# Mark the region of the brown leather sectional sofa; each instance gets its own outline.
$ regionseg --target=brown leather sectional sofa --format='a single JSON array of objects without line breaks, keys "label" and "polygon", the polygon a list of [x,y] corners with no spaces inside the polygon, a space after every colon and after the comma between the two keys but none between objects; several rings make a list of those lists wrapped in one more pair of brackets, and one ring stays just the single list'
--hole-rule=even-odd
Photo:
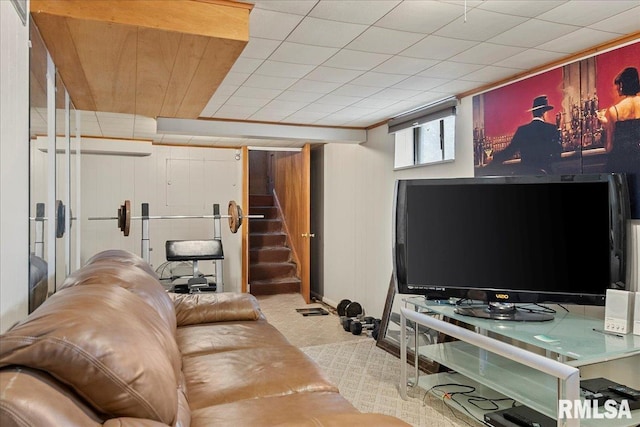
[{"label": "brown leather sectional sofa", "polygon": [[165,291],[148,265],[137,256],[123,251],[105,251],[96,255],[82,268],[67,278],[59,290],[23,321],[12,327],[0,337],[0,426],[69,426],[144,427],[167,426],[336,426],[375,425],[406,426],[401,420],[384,415],[359,413],[326,378],[315,363],[290,343],[264,318],[255,299],[250,294],[170,294]]}]

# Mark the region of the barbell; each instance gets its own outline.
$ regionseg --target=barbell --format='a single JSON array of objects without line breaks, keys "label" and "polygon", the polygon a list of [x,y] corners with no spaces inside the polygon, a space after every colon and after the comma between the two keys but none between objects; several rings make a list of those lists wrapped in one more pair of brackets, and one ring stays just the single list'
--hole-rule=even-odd
[{"label": "barbell", "polygon": [[240,205],[233,200],[229,201],[228,206],[228,215],[170,215],[148,216],[132,216],[131,211],[131,205],[130,200],[125,200],[123,204],[119,206],[116,217],[89,217],[88,220],[117,220],[119,229],[123,232],[124,236],[128,236],[130,232],[130,225],[132,220],[151,220],[174,219],[205,219],[228,218],[229,226],[232,233],[236,233],[242,224],[245,218],[264,218],[264,215],[244,215]]}]

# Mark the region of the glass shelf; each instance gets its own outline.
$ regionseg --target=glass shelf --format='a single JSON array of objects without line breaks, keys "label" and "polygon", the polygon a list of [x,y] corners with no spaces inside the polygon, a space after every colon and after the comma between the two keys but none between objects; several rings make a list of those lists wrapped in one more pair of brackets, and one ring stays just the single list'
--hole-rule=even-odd
[{"label": "glass shelf", "polygon": [[[565,312],[557,312],[553,320],[542,322],[529,322],[503,321],[466,316],[455,313],[455,306],[446,302],[428,301],[421,297],[405,298],[405,302],[418,308],[439,314],[465,323],[485,331],[494,333],[503,337],[516,340],[557,354],[567,358],[566,364],[577,367],[640,354],[640,336],[631,334],[620,336],[605,334],[592,329],[603,329],[603,320]],[[545,342],[535,336],[542,336],[550,338],[554,342]]]},{"label": "glass shelf", "polygon": [[420,354],[458,372],[468,378],[483,384],[496,391],[510,397],[519,402],[528,402],[528,406],[550,417],[556,418],[558,382],[556,378],[540,371],[482,349],[462,341],[443,343],[419,347]]},{"label": "glass shelf", "polygon": [[[455,313],[455,305],[426,300],[422,297],[412,297],[403,300],[407,307],[400,310],[402,320],[414,322],[458,339],[441,343],[421,346],[416,350],[419,354],[452,370],[458,384],[477,386],[512,399],[552,418],[557,420],[558,398],[581,399],[579,388],[579,367],[631,357],[640,361],[640,337],[631,334],[619,336],[605,334],[593,330],[602,328],[603,320],[564,312],[557,313],[553,320],[541,322],[502,321],[465,316]],[[573,426],[602,427],[623,427],[639,425],[640,410],[634,410],[631,419],[567,419],[560,422]],[[427,390],[439,383],[440,373],[420,377],[416,368],[417,384]],[[403,364],[400,387],[401,395],[406,398],[406,368]],[[408,334],[401,341],[401,360],[406,360]],[[449,322],[441,317],[452,319],[472,327],[471,329]],[[544,350],[543,354],[537,354],[540,349]],[[526,344],[523,349],[518,343]]]}]

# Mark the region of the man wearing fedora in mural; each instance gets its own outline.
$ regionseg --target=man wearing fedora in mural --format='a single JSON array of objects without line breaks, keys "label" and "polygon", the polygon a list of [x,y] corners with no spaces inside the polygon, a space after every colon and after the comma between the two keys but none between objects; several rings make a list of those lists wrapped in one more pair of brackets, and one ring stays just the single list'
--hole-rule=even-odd
[{"label": "man wearing fedora in mural", "polygon": [[534,99],[532,108],[528,110],[533,114],[532,122],[518,127],[509,145],[503,150],[494,154],[492,163],[501,163],[511,158],[519,152],[522,167],[517,170],[527,174],[552,174],[551,165],[561,159],[561,136],[556,126],[545,121],[545,113],[555,107],[548,105],[547,95],[541,95]]}]

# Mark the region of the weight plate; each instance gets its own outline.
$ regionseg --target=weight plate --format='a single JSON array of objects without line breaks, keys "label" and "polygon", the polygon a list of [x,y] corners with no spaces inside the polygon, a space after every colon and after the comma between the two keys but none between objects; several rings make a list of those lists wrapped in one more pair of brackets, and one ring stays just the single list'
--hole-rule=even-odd
[{"label": "weight plate", "polygon": [[348,317],[356,317],[364,313],[361,305],[357,302],[350,302],[345,309],[345,315]]},{"label": "weight plate", "polygon": [[62,238],[65,233],[65,214],[66,216],[65,206],[61,200],[56,200],[56,217],[55,226],[56,238]]},{"label": "weight plate", "polygon": [[344,299],[340,301],[340,302],[337,306],[337,312],[339,316],[345,316],[345,311],[346,307],[352,302],[348,299]]},{"label": "weight plate", "polygon": [[228,213],[229,217],[228,219],[229,223],[229,227],[232,233],[236,233],[241,225],[240,220],[240,216],[238,207],[235,201],[231,200],[228,205]]},{"label": "weight plate", "polygon": [[119,207],[118,212],[118,228],[123,232],[124,236],[129,236],[130,232],[131,214],[130,200],[125,200],[124,204]]}]

